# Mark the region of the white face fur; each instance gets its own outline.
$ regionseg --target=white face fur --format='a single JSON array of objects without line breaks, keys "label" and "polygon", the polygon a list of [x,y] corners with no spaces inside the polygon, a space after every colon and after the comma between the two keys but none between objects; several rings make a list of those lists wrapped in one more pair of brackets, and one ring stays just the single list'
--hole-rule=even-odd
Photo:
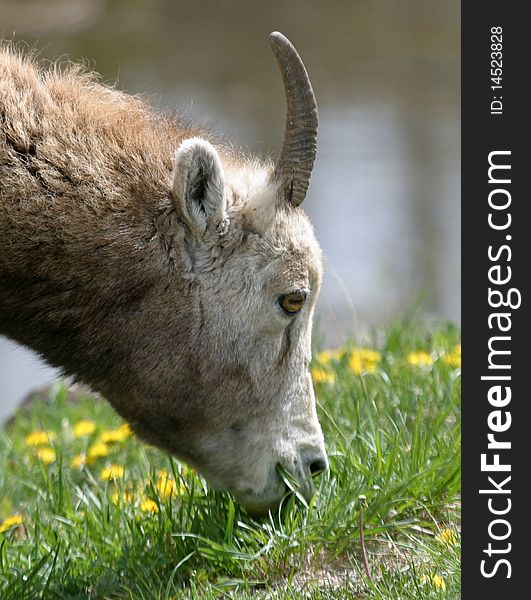
[{"label": "white face fur", "polygon": [[311,327],[314,307],[322,276],[321,253],[309,221],[301,209],[279,204],[275,187],[268,182],[268,169],[254,165],[234,165],[227,159],[224,171],[220,156],[211,144],[201,139],[192,139],[183,143],[176,153],[173,188],[173,195],[180,218],[187,226],[186,250],[197,285],[202,323],[191,342],[194,365],[195,413],[197,417],[197,435],[190,436],[188,458],[215,487],[227,489],[255,512],[262,512],[277,505],[286,490],[276,467],[281,465],[295,476],[308,499],[312,493],[311,473],[328,467],[321,429],[317,419],[314,394],[309,369],[311,354]]}]

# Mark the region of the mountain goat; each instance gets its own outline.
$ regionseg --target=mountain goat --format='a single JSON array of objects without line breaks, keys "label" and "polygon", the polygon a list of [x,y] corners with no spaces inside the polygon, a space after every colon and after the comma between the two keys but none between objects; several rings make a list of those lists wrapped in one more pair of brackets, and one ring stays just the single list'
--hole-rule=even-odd
[{"label": "mountain goat", "polygon": [[246,157],[212,139],[208,134],[156,113],[144,101],[102,85],[78,67],[41,69],[35,61],[4,45],[0,52],[0,333],[34,349],[51,364],[103,394],[141,437],[195,466],[214,487],[228,490],[255,513],[277,506],[286,490],[276,468],[280,464],[298,480],[307,499],[313,495],[312,474],[328,467],[309,369],[312,314],[322,279],[321,253],[308,219],[301,208],[315,159],[318,116],[316,102],[305,67],[292,44],[277,31],[269,39],[282,75],[287,99],[287,118],[282,152],[276,165]]}]

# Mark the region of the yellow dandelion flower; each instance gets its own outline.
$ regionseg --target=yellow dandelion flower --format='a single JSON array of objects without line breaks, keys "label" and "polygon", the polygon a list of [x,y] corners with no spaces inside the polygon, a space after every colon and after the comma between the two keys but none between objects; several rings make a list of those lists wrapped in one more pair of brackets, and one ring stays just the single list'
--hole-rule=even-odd
[{"label": "yellow dandelion flower", "polygon": [[447,528],[443,528],[435,537],[438,541],[446,545],[454,546],[458,544],[458,539],[456,533],[452,530]]},{"label": "yellow dandelion flower", "polygon": [[335,349],[330,349],[322,351],[317,354],[317,358],[321,363],[326,364],[330,363],[333,360],[339,360],[342,358],[346,351],[344,348],[337,348]]},{"label": "yellow dandelion flower", "polygon": [[424,351],[415,351],[408,354],[406,359],[409,364],[413,366],[420,367],[424,367],[431,366],[434,361],[431,355]]},{"label": "yellow dandelion flower", "polygon": [[133,435],[133,431],[131,427],[128,423],[124,423],[118,428],[122,435],[123,435],[127,437],[131,437]]},{"label": "yellow dandelion flower", "polygon": [[37,456],[40,461],[45,465],[51,464],[51,463],[55,462],[56,458],[56,452],[52,448],[48,447],[42,447],[37,450]]},{"label": "yellow dandelion flower", "polygon": [[87,456],[85,453],[80,453],[73,458],[70,463],[70,467],[80,469],[86,465],[93,464],[95,459]]},{"label": "yellow dandelion flower", "polygon": [[359,375],[366,373],[371,373],[375,371],[377,364],[381,359],[381,354],[378,352],[373,350],[360,348],[361,349],[355,349],[351,351],[348,362],[350,368],[354,374]]},{"label": "yellow dandelion flower", "polygon": [[101,442],[106,443],[123,442],[132,435],[132,431],[130,427],[126,422],[116,429],[103,431],[100,436],[99,439]]},{"label": "yellow dandelion flower", "polygon": [[0,524],[0,533],[3,533],[12,528],[20,525],[24,522],[22,516],[18,515],[13,515],[8,517],[2,522]]},{"label": "yellow dandelion flower", "polygon": [[145,512],[154,513],[158,513],[159,511],[158,505],[157,505],[155,501],[154,501],[150,499],[146,498],[141,502],[140,507],[140,509]]},{"label": "yellow dandelion flower", "polygon": [[75,437],[77,438],[91,435],[96,429],[96,425],[94,421],[88,420],[82,420],[77,422],[74,426],[73,431]]},{"label": "yellow dandelion flower", "polygon": [[459,344],[453,348],[451,352],[443,356],[443,361],[451,367],[456,368],[461,368],[461,345]]},{"label": "yellow dandelion flower", "polygon": [[423,584],[427,583],[431,583],[436,589],[446,590],[446,585],[444,580],[439,574],[434,574],[429,576],[425,575],[420,580]]},{"label": "yellow dandelion flower", "polygon": [[91,446],[88,450],[87,456],[92,460],[103,457],[107,456],[111,452],[111,448],[106,444],[101,442],[97,442],[97,443]]},{"label": "yellow dandelion flower", "polygon": [[332,372],[318,367],[314,367],[311,371],[312,378],[314,383],[333,383],[335,380],[335,374]]},{"label": "yellow dandelion flower", "polygon": [[86,455],[82,454],[77,454],[70,462],[70,467],[75,468],[81,469],[85,464],[86,459]]},{"label": "yellow dandelion flower", "polygon": [[25,439],[26,446],[37,446],[46,445],[55,439],[56,436],[54,432],[48,431],[38,430],[34,430],[27,435]]},{"label": "yellow dandelion flower", "polygon": [[116,490],[111,496],[111,500],[116,506],[120,501],[124,504],[132,504],[134,501],[134,495],[132,492],[122,491],[121,494]]},{"label": "yellow dandelion flower", "polygon": [[173,496],[177,494],[177,487],[176,482],[172,479],[159,479],[156,484],[155,488],[161,497],[166,498]]},{"label": "yellow dandelion flower", "polygon": [[102,470],[100,475],[100,479],[105,481],[113,479],[119,479],[123,477],[125,470],[123,466],[114,464],[112,464]]},{"label": "yellow dandelion flower", "polygon": [[172,496],[182,495],[186,492],[186,488],[182,482],[178,486],[176,481],[168,475],[166,470],[163,469],[158,472],[158,477],[155,483],[154,482],[154,487],[160,497],[165,498]]}]

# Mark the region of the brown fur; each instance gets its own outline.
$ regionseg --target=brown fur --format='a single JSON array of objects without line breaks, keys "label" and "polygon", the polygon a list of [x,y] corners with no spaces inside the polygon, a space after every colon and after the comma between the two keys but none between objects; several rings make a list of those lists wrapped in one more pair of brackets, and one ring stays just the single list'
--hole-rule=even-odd
[{"label": "brown fur", "polygon": [[124,310],[123,319],[131,318],[163,270],[172,268],[159,251],[165,237],[154,239],[173,211],[170,189],[173,153],[182,140],[199,133],[153,113],[141,100],[98,84],[92,76],[73,66],[62,72],[56,66],[43,71],[26,58],[4,49],[0,55],[0,330],[39,351],[54,365],[88,380],[105,376],[105,371],[124,359],[123,352],[100,344],[116,328],[115,315]]}]

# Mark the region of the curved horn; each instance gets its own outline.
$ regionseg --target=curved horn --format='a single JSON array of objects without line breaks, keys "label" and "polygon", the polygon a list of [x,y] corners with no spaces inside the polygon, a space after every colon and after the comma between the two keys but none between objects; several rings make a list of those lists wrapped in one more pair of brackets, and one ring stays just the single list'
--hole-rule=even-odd
[{"label": "curved horn", "polygon": [[280,186],[280,192],[288,202],[297,207],[304,200],[308,186],[316,155],[317,145],[318,109],[308,74],[300,57],[295,48],[285,36],[278,32],[272,32],[270,36],[270,44],[282,76],[286,95],[287,111],[286,124],[283,144],[280,157],[274,169],[273,178]]}]

